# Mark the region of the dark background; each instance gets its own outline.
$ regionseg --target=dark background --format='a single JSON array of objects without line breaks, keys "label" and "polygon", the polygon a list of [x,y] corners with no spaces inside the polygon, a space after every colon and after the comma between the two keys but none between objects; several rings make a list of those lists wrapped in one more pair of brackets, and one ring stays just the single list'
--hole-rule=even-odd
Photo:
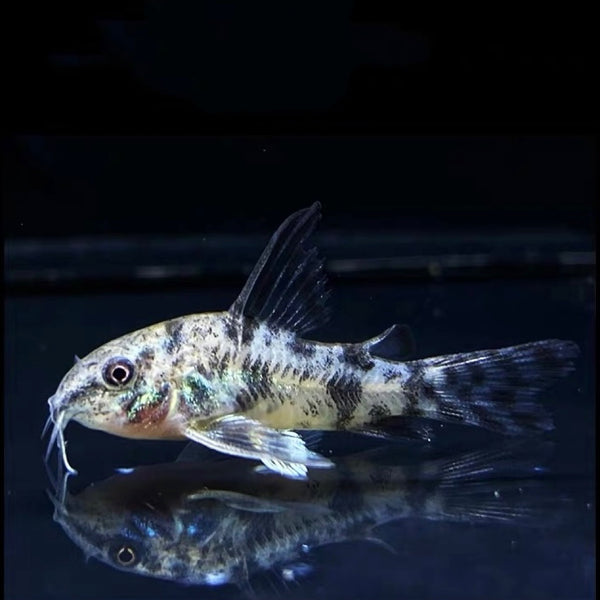
[{"label": "dark background", "polygon": [[533,9],[508,4],[480,9],[366,1],[336,0],[322,3],[172,2],[167,1],[14,3],[5,20],[7,69],[3,95],[8,133],[3,145],[4,233],[11,237],[48,237],[91,234],[166,233],[254,230],[269,231],[286,214],[317,199],[323,202],[328,225],[456,230],[465,227],[568,225],[591,232],[595,191],[596,140],[593,136],[597,107],[595,44],[590,18],[580,9]]},{"label": "dark background", "polygon": [[[412,325],[420,357],[555,337],[577,341],[583,351],[575,373],[542,398],[557,422],[555,466],[566,478],[557,484],[569,494],[574,474],[584,474],[587,490],[572,493],[575,522],[559,531],[411,522],[388,526],[381,535],[399,550],[400,558],[362,543],[324,547],[317,555],[317,585],[292,589],[296,598],[315,592],[315,597],[592,598],[594,580],[595,242],[597,71],[594,20],[576,7],[532,9],[505,4],[476,9],[375,1],[281,2],[20,2],[6,11],[2,170],[5,295],[5,591],[8,598],[236,597],[236,589],[202,590],[131,577],[92,561],[84,565],[81,553],[52,521],[39,434],[47,414],[46,404],[76,352],[82,355],[108,339],[167,318],[198,311],[224,309],[233,300],[273,229],[292,211],[320,200],[324,219],[314,239],[326,258],[334,294],[332,322],[313,337],[330,342],[366,339],[396,321]],[[171,445],[124,440],[72,425],[68,428],[69,454],[86,482],[107,476],[115,467],[170,460],[178,454]]]}]

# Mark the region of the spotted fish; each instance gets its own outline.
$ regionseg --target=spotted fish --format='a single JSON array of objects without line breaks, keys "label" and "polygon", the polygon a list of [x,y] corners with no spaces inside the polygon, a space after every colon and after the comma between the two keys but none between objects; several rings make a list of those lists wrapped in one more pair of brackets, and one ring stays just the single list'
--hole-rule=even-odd
[{"label": "spotted fish", "polygon": [[553,449],[550,442],[510,439],[490,448],[417,463],[401,464],[407,456],[398,456],[398,448],[390,445],[373,451],[337,458],[337,469],[312,472],[310,482],[258,475],[246,460],[216,455],[208,451],[196,453],[192,461],[133,468],[92,485],[76,495],[66,493],[50,496],[55,506],[54,518],[85,555],[129,573],[187,584],[213,585],[234,584],[249,593],[261,580],[253,576],[262,573],[279,574],[285,581],[301,575],[316,562],[311,549],[325,544],[357,540],[369,541],[394,550],[377,536],[377,527],[401,519],[463,522],[472,526],[489,524],[542,527],[546,533],[565,505],[565,497],[540,477],[539,471]]},{"label": "spotted fish", "polygon": [[347,430],[377,433],[388,417],[422,417],[440,421],[474,425],[510,435],[550,430],[553,420],[532,397],[556,379],[570,372],[579,349],[572,341],[544,340],[506,348],[455,354],[402,362],[411,343],[406,326],[395,325],[366,342],[330,344],[305,339],[304,334],[327,321],[327,292],[323,261],[308,240],[321,216],[319,202],[288,217],[271,238],[235,302],[224,312],[193,314],[158,323],[110,341],[74,363],[49,401],[50,413],[46,426],[53,425],[47,456],[56,441],[67,469],[74,472],[67,459],[63,431],[70,419],[91,428],[130,438],[149,439],[188,439],[224,453],[261,461],[267,468],[292,478],[306,478],[308,468],[331,468],[331,461],[309,449],[294,429]]}]

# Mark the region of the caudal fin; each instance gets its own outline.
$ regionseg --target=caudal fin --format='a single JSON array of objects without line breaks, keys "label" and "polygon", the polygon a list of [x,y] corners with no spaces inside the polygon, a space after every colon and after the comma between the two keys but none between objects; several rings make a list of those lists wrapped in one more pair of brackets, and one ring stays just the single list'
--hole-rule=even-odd
[{"label": "caudal fin", "polygon": [[478,522],[516,523],[533,526],[542,525],[546,527],[559,521],[564,515],[563,509],[568,506],[569,498],[553,486],[552,481],[545,478],[548,469],[544,466],[552,454],[553,446],[550,442],[534,445],[531,440],[509,440],[500,445],[458,456],[425,463],[421,468],[422,481],[435,480],[437,487],[429,506],[429,518],[457,521]]},{"label": "caudal fin", "polygon": [[415,368],[414,374],[406,383],[407,392],[415,397],[410,410],[416,415],[443,421],[475,425],[505,434],[514,435],[546,431],[554,428],[551,417],[540,404],[533,400],[534,396],[557,379],[566,375],[574,369],[573,361],[579,353],[578,346],[574,342],[557,340],[545,340],[511,347],[434,357],[406,364]]}]

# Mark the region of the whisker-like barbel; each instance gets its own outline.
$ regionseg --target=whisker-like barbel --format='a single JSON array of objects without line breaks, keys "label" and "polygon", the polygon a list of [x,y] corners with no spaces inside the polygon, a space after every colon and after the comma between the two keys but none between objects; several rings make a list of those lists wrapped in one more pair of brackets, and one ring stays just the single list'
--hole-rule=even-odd
[{"label": "whisker-like barbel", "polygon": [[74,473],[67,461],[63,431],[68,421],[75,420],[88,427],[124,437],[143,439],[188,439],[227,454],[260,460],[267,468],[290,478],[306,478],[308,468],[332,468],[331,461],[307,449],[303,440],[289,433],[293,429],[348,430],[383,437],[388,417],[406,417],[400,431],[408,438],[430,439],[422,426],[411,424],[412,417],[478,426],[507,435],[544,433],[555,426],[542,405],[532,401],[533,396],[573,370],[579,347],[571,341],[551,339],[502,348],[446,355],[404,362],[413,340],[406,326],[394,325],[373,338],[357,343],[323,343],[303,338],[304,334],[324,323],[328,316],[324,263],[308,240],[321,216],[319,203],[289,216],[272,237],[235,302],[227,311],[183,316],[136,331],[109,342],[76,361],[49,402],[54,425],[49,448],[57,441],[65,468]]},{"label": "whisker-like barbel", "polygon": [[58,416],[51,415],[50,419],[52,420],[53,424],[52,433],[45,454],[45,460],[47,463],[53,447],[56,441],[62,460],[65,467],[70,474],[77,474],[76,470],[72,468],[68,461],[66,453],[66,443],[64,439],[64,428],[70,419],[66,417],[66,412],[58,412]]},{"label": "whisker-like barbel", "polygon": [[48,443],[45,455],[45,461],[48,461],[50,455],[57,439],[59,432],[59,428],[56,422],[53,421],[53,427],[49,442]]},{"label": "whisker-like barbel", "polygon": [[54,421],[52,421],[52,417],[53,416],[49,415],[46,421],[41,434],[40,439],[43,439],[47,432],[49,428],[51,423]]}]

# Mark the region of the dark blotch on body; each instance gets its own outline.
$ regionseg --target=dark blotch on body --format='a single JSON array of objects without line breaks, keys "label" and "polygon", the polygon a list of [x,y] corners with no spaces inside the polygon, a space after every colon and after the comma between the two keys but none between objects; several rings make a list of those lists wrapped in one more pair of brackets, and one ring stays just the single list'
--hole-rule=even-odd
[{"label": "dark blotch on body", "polygon": [[151,364],[154,359],[155,354],[153,349],[149,347],[144,347],[140,353],[138,359],[140,364],[140,368],[144,370],[150,368]]},{"label": "dark blotch on body", "polygon": [[242,345],[247,345],[251,343],[254,337],[255,333],[259,326],[259,322],[252,318],[244,318],[240,321],[230,316],[225,319],[224,327],[224,331],[229,340],[237,344],[240,334]]},{"label": "dark blotch on body", "polygon": [[259,326],[259,323],[255,319],[247,318],[243,320],[242,331],[242,345],[249,345],[252,341],[254,337],[255,333]]},{"label": "dark blotch on body", "polygon": [[404,413],[407,416],[422,416],[424,413],[419,404],[418,394],[413,390],[406,389],[405,393],[407,404]]},{"label": "dark blotch on body", "polygon": [[222,376],[224,372],[228,370],[230,361],[230,352],[225,352],[223,356],[219,356],[216,352],[212,352],[214,353],[209,357],[209,368],[211,372],[211,376],[215,376],[218,378]]},{"label": "dark blotch on body", "polygon": [[337,425],[340,428],[345,428],[349,423],[357,407],[360,403],[362,398],[362,386],[360,380],[352,375],[345,374],[332,378],[326,385],[327,392],[330,395],[336,406],[338,414]]},{"label": "dark blotch on body", "polygon": [[423,376],[423,372],[420,368],[416,368],[411,375],[406,381],[404,385],[404,392],[406,399],[406,407],[404,413],[407,416],[423,416],[424,412],[420,406],[419,397],[427,393],[434,396],[427,396],[431,400],[435,395],[435,390],[431,384],[424,382]]},{"label": "dark blotch on body", "polygon": [[63,403],[65,407],[75,403],[81,398],[86,396],[99,389],[103,390],[105,388],[99,383],[95,382],[91,382],[86,384],[78,389],[71,392],[66,396]]},{"label": "dark blotch on body", "polygon": [[238,324],[237,320],[230,316],[227,316],[224,321],[224,332],[227,338],[231,341],[237,343],[238,335]]},{"label": "dark blotch on body", "polygon": [[371,423],[374,424],[386,418],[391,416],[391,412],[390,408],[386,405],[382,404],[376,404],[372,406],[368,413],[371,418]]},{"label": "dark blotch on body", "polygon": [[434,386],[431,383],[427,382],[423,382],[422,386],[422,390],[423,396],[429,400],[433,400],[437,399],[438,395],[436,391]]},{"label": "dark blotch on body", "polygon": [[182,344],[183,338],[182,332],[183,326],[183,320],[178,318],[169,321],[165,324],[166,336],[167,334],[166,348],[168,353],[172,354],[178,351]]},{"label": "dark blotch on body", "polygon": [[393,379],[394,379],[398,378],[398,374],[397,371],[392,368],[389,368],[384,370],[383,375],[385,383],[387,383]]},{"label": "dark blotch on body", "polygon": [[300,338],[294,337],[289,345],[289,349],[294,353],[301,356],[306,358],[310,358],[314,356],[316,352],[315,346],[309,342]]},{"label": "dark blotch on body", "polygon": [[246,385],[246,389],[241,391],[236,398],[244,408],[248,408],[258,401],[259,399],[269,397],[272,393],[272,386],[273,382],[268,363],[259,361],[252,363],[247,357],[242,366],[244,380]]},{"label": "dark blotch on body", "polygon": [[236,396],[236,402],[242,412],[246,411],[253,407],[256,403],[256,396],[253,395],[247,390],[242,389]]},{"label": "dark blotch on body", "polygon": [[[319,409],[318,405],[314,402],[308,399],[307,404],[308,410],[311,416],[313,417],[317,417],[319,413]],[[308,413],[304,413],[307,414],[308,417]]]},{"label": "dark blotch on body", "polygon": [[357,344],[349,344],[344,347],[343,354],[344,361],[349,365],[360,370],[367,371],[373,368],[375,364],[374,360],[370,356],[367,351],[365,351],[363,347]]}]

